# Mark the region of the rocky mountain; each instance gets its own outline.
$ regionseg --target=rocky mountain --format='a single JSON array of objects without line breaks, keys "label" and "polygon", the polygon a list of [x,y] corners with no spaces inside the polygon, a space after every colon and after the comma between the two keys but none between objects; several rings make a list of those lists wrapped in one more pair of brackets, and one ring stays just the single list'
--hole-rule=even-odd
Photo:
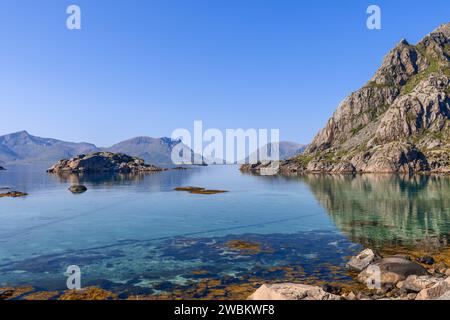
[{"label": "rocky mountain", "polygon": [[194,154],[192,150],[185,145],[178,145],[183,142],[179,140],[173,140],[169,138],[136,137],[116,144],[109,148],[105,148],[102,150],[118,153],[124,153],[134,157],[138,157],[144,160],[148,163],[160,165],[173,165],[172,159],[171,157],[173,149],[177,146],[193,162],[194,158],[200,163],[202,163],[202,156]]},{"label": "rocky mountain", "polygon": [[[428,172],[445,173],[450,172],[450,23],[441,26],[414,45],[402,40],[387,54],[381,66],[370,81],[362,88],[353,93],[342,102],[324,128],[319,132],[303,154],[282,163],[282,173],[293,174],[304,172],[323,172],[396,173]],[[242,168],[256,171],[258,167]]]},{"label": "rocky mountain", "polygon": [[92,152],[98,150],[98,149],[95,145],[87,143],[78,143],[68,142],[47,138],[42,138],[31,135],[25,131],[0,136],[0,161],[3,165],[12,164],[28,164],[49,165],[57,160],[64,158],[69,158],[80,154]]},{"label": "rocky mountain", "polygon": [[[278,143],[270,143],[256,151],[247,158],[246,157],[245,163],[250,163],[252,158],[258,161],[268,161],[277,147],[279,151],[279,160],[286,160],[295,156],[303,153],[307,147],[307,145],[303,145],[295,142],[281,141]],[[263,149],[267,148],[267,152]]]}]

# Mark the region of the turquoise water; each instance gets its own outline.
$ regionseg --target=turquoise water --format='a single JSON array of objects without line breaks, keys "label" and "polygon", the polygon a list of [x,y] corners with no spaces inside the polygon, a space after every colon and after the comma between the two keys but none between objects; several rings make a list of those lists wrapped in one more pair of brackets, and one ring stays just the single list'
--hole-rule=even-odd
[{"label": "turquoise water", "polygon": [[[320,278],[346,278],[345,274],[331,274],[325,270],[320,271],[320,266],[328,264],[343,266],[348,256],[361,249],[363,245],[379,247],[390,245],[430,246],[437,250],[446,246],[450,230],[450,181],[449,177],[345,176],[259,177],[240,173],[236,166],[212,166],[187,170],[176,170],[148,175],[58,176],[48,175],[33,168],[16,168],[0,173],[0,186],[30,193],[26,198],[0,199],[0,286],[32,285],[40,288],[61,290],[65,288],[66,278],[64,272],[69,265],[78,265],[82,269],[82,284],[101,285],[123,291],[155,293],[167,291],[174,285],[180,286],[197,280],[190,274],[196,270],[206,270],[213,276],[242,277],[259,271],[261,278],[271,278],[264,270],[274,266],[301,266],[307,276],[313,275]],[[256,255],[229,249],[227,242],[231,240],[241,240],[259,244],[266,249]],[[230,191],[219,195],[196,195],[172,190],[181,186],[196,186]],[[83,183],[90,189],[82,195],[73,195],[66,189],[73,183]]]}]

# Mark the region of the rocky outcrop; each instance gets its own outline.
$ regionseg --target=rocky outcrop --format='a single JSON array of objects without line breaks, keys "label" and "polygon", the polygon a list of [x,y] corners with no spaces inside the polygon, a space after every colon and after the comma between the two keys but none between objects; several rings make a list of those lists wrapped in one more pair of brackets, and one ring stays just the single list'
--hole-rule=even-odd
[{"label": "rocky outcrop", "polygon": [[373,249],[366,249],[359,254],[351,258],[351,259],[346,265],[349,269],[360,272],[367,268],[370,264],[381,259],[380,255],[372,250]]},{"label": "rocky outcrop", "polygon": [[80,155],[69,160],[60,160],[46,171],[49,173],[92,173],[115,172],[123,173],[142,172],[154,172],[163,171],[164,169],[151,165],[145,164],[144,160],[126,155],[125,154],[105,152],[99,152],[86,155]]},{"label": "rocky outcrop", "polygon": [[249,300],[318,300],[341,300],[340,296],[332,294],[325,292],[322,288],[314,286],[299,284],[275,284],[273,285],[263,285],[254,293],[249,297]]},{"label": "rocky outcrop", "polygon": [[[281,174],[296,174],[306,172],[349,173],[404,173],[423,172],[450,173],[450,24],[446,24],[435,30],[416,45],[411,45],[404,39],[386,56],[380,68],[373,77],[364,87],[353,93],[342,102],[324,128],[319,132],[303,154],[283,162],[281,166]],[[259,165],[247,166],[242,170],[257,172]]]}]

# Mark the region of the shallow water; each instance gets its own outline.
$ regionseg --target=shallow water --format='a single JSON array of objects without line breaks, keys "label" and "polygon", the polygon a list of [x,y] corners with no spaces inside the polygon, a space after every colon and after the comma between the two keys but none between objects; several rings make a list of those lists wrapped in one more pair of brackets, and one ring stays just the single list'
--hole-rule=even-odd
[{"label": "shallow water", "polygon": [[[69,265],[78,265],[82,272],[82,286],[95,285],[130,294],[154,294],[169,293],[177,288],[188,288],[205,279],[226,279],[240,283],[250,278],[271,281],[313,278],[328,281],[344,281],[349,278],[344,269],[348,256],[360,250],[365,245],[380,248],[387,246],[417,246],[436,251],[446,248],[450,230],[450,177],[404,177],[388,175],[344,176],[330,176],[310,175],[292,178],[276,177],[259,177],[240,173],[236,166],[212,166],[187,170],[177,170],[147,175],[53,176],[32,168],[16,168],[0,173],[0,186],[30,193],[26,198],[0,199],[0,286],[30,285],[49,290],[64,290],[66,283],[65,271]],[[172,190],[182,186],[194,186],[231,191],[215,195],[198,195]],[[259,250],[253,252],[230,247],[231,240],[242,240],[259,246]],[[82,195],[73,195],[66,189],[73,183],[83,183],[90,189]]]}]

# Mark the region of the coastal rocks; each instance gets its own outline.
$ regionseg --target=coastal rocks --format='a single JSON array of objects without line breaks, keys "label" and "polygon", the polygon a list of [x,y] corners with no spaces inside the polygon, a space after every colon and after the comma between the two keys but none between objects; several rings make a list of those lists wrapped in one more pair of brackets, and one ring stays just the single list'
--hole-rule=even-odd
[{"label": "coastal rocks", "polygon": [[402,289],[418,293],[419,292],[426,289],[430,288],[442,280],[435,277],[430,276],[426,275],[424,276],[410,275],[403,283],[402,281],[401,289]]},{"label": "coastal rocks", "polygon": [[125,154],[105,152],[97,152],[87,155],[80,155],[69,160],[64,159],[59,161],[46,171],[49,173],[53,173],[57,174],[66,173],[94,173],[115,172],[122,173],[145,172],[155,172],[164,171],[164,169],[151,165],[145,164],[144,160],[126,155]]},{"label": "coastal rocks", "polygon": [[378,281],[382,289],[390,288],[394,286],[399,282],[406,279],[409,275],[417,275],[419,276],[428,275],[427,270],[420,265],[402,257],[392,257],[388,258],[384,258],[378,262],[372,264],[358,275],[358,280],[363,283],[366,283],[368,286],[375,285],[374,281]]},{"label": "coastal rocks", "polygon": [[350,258],[352,259],[346,265],[349,269],[360,272],[367,268],[370,264],[381,259],[381,256],[377,253],[375,252],[371,249],[366,249],[354,257]]},{"label": "coastal rocks", "polygon": [[341,297],[324,291],[322,288],[314,286],[299,284],[286,284],[263,285],[247,299],[252,300],[341,300]]},{"label": "coastal rocks", "polygon": [[223,193],[227,193],[229,191],[221,190],[211,190],[199,187],[180,187],[173,190],[181,192],[187,192],[192,194],[209,195],[219,194]]},{"label": "coastal rocks", "polygon": [[74,185],[70,187],[69,188],[68,190],[75,194],[80,194],[86,192],[88,190],[86,186],[82,185]]},{"label": "coastal rocks", "polygon": [[450,299],[450,277],[446,279],[439,282],[435,284],[431,287],[420,291],[416,298],[416,300],[431,300],[446,299],[444,300]]},{"label": "coastal rocks", "polygon": [[0,198],[8,197],[13,198],[24,197],[28,195],[27,193],[16,191],[9,191],[11,192],[4,193],[0,193]]}]

